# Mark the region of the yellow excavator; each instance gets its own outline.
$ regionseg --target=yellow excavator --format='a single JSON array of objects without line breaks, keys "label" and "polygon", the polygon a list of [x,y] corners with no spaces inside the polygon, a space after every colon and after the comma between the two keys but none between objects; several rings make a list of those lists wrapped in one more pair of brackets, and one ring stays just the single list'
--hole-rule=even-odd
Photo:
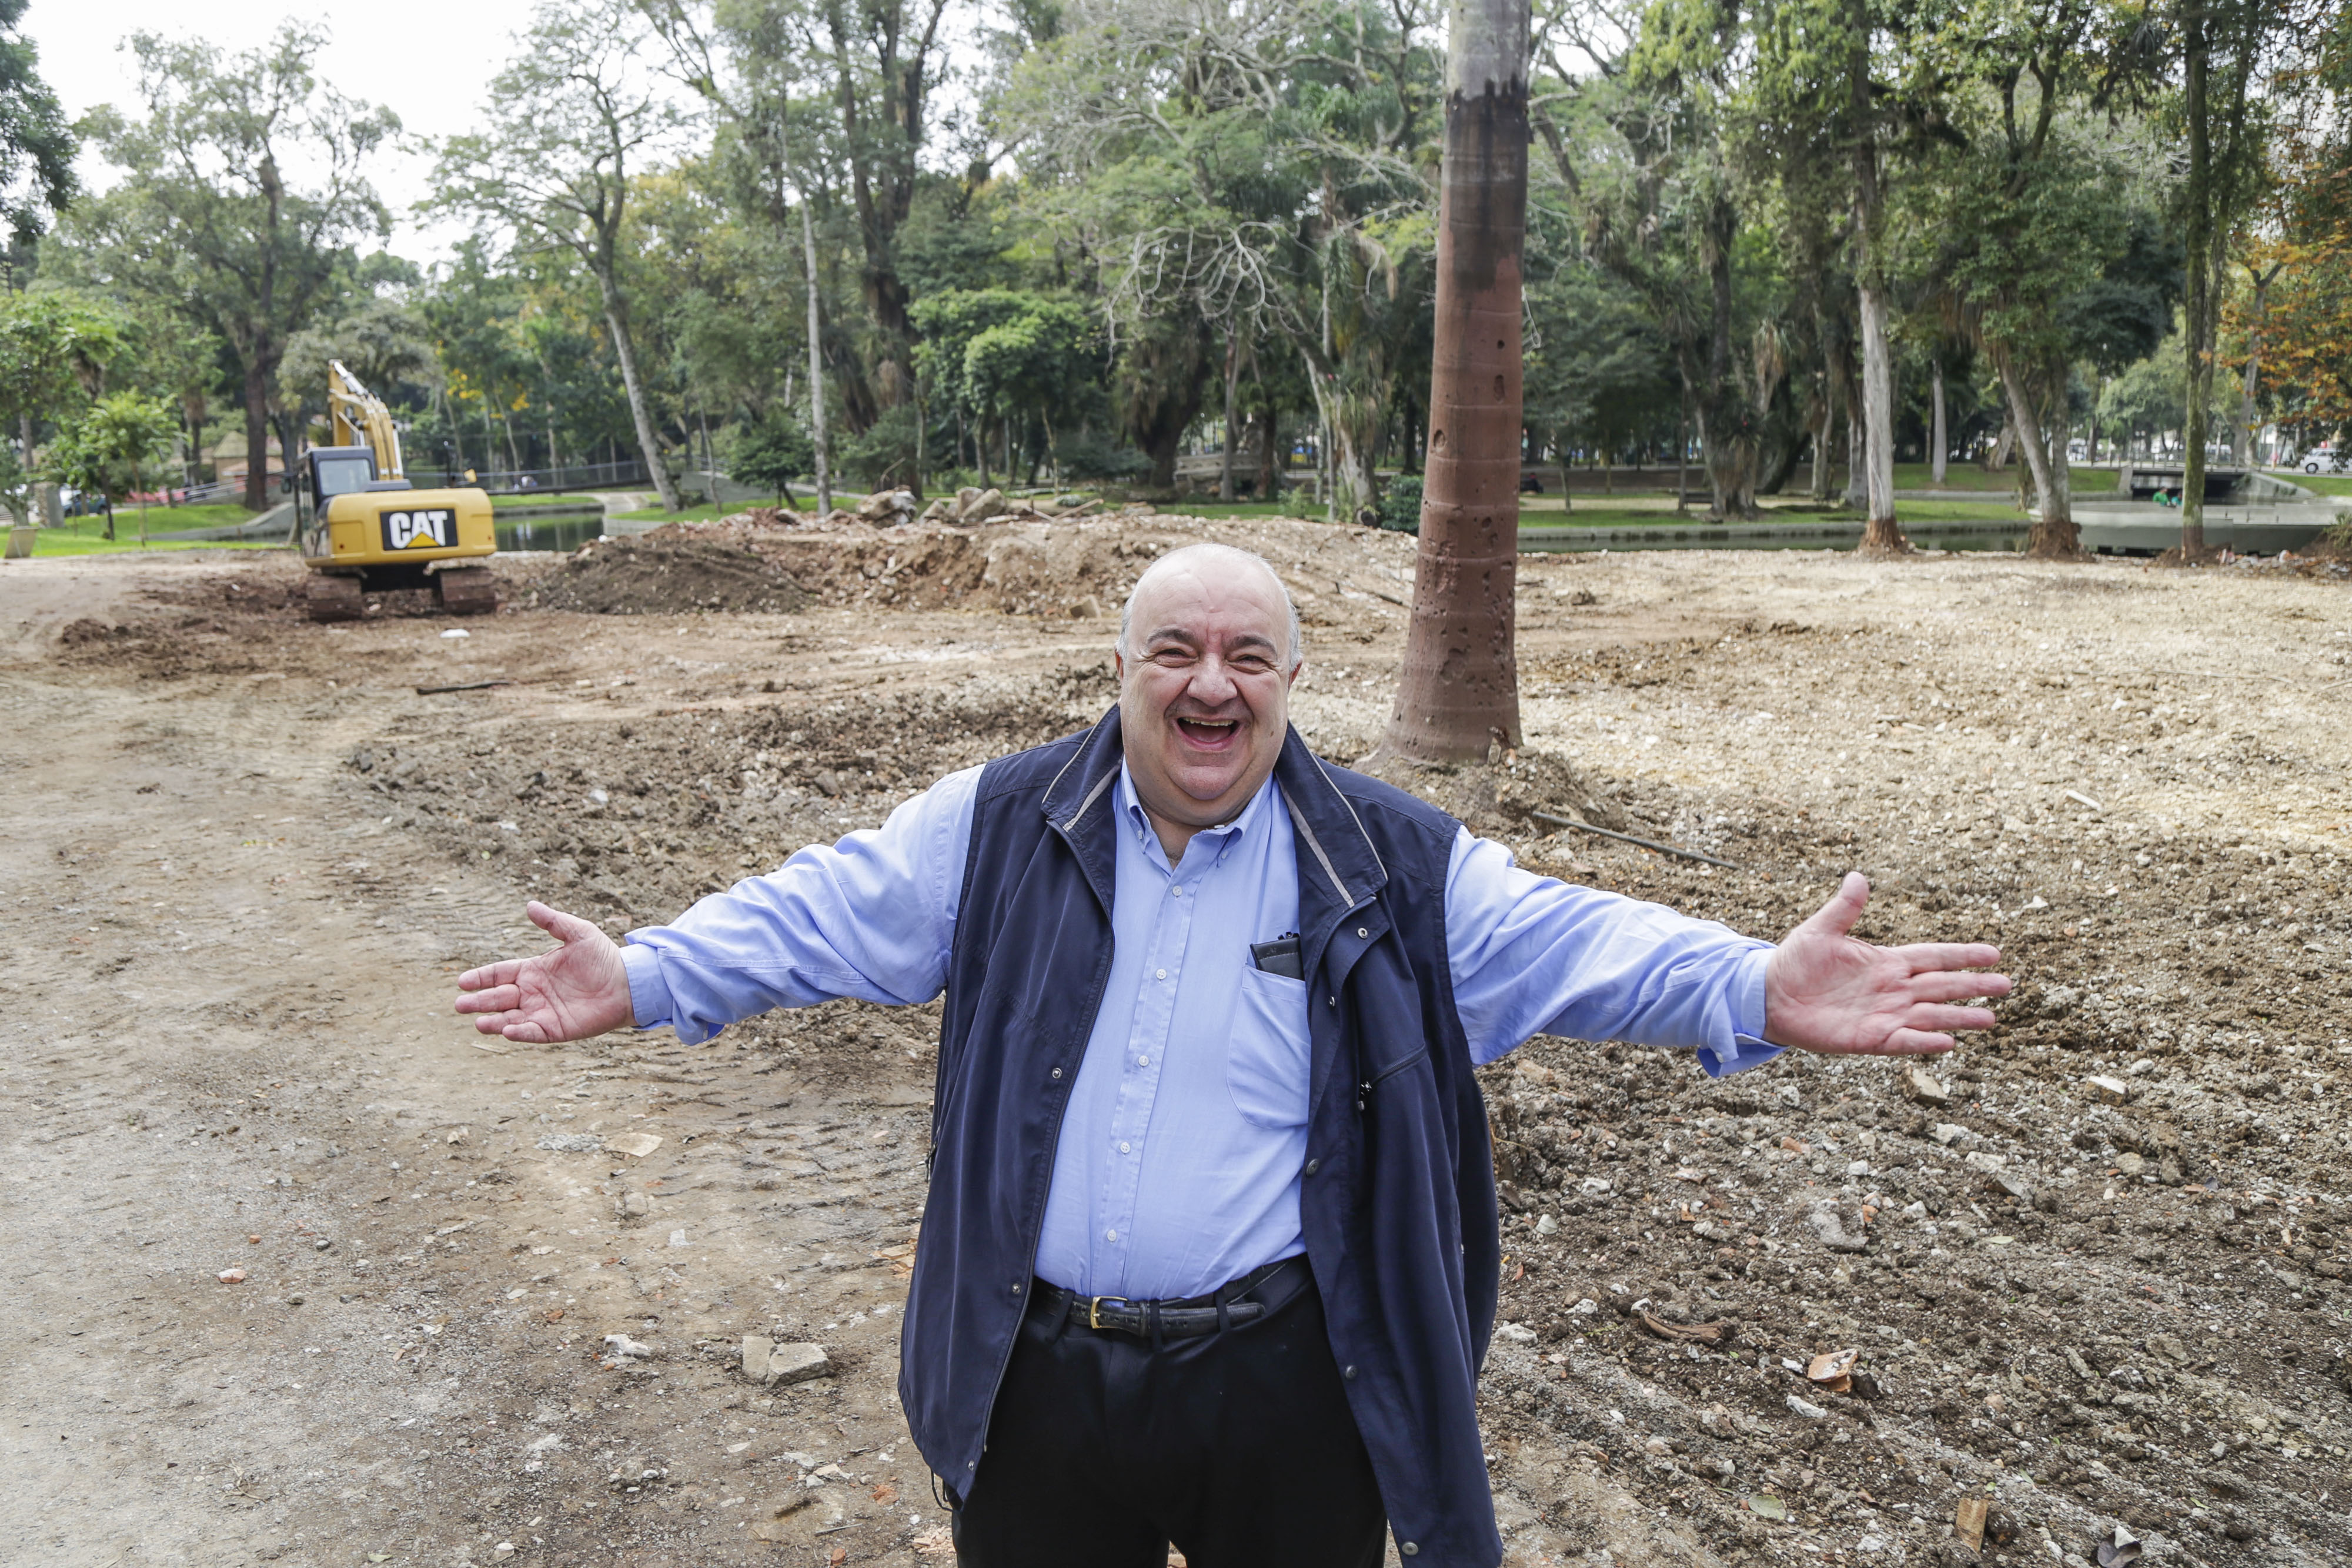
[{"label": "yellow excavator", "polygon": [[497,550],[491,500],[481,488],[415,489],[404,475],[400,442],[389,409],[340,361],[329,361],[329,403],[334,444],[307,451],[297,507],[308,507],[298,530],[301,556],[311,572],[307,597],[310,618],[327,622],[363,617],[366,593],[427,588],[447,613],[489,614],[497,606],[495,577],[479,560]]}]

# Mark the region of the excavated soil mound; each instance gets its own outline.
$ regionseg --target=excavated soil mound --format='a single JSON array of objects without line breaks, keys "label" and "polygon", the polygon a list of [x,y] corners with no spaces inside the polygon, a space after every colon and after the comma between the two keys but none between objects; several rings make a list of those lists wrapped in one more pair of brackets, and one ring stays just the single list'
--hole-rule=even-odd
[{"label": "excavated soil mound", "polygon": [[1411,539],[1283,517],[1227,520],[1159,516],[1032,520],[971,528],[932,524],[802,523],[762,507],[711,524],[673,524],[629,539],[595,541],[572,557],[530,601],[540,607],[605,613],[656,613],[708,609],[798,609],[803,602],[906,609],[961,609],[1054,618],[1088,619],[1116,609],[1140,573],[1162,552],[1202,538],[1234,543],[1265,554],[1289,584],[1307,625],[1332,625],[1342,614],[1336,600],[1383,600],[1402,609],[1409,582]]},{"label": "excavated soil mound", "polygon": [[535,591],[531,601],[539,607],[604,614],[656,614],[706,610],[731,612],[792,612],[804,607],[810,596],[769,554],[730,539],[674,533],[667,528],[637,538],[602,539],[580,550]]}]

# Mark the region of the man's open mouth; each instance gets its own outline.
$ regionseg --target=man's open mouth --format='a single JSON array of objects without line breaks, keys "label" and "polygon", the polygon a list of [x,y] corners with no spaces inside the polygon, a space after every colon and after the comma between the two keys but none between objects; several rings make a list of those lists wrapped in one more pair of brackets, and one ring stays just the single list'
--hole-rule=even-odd
[{"label": "man's open mouth", "polygon": [[1238,720],[1194,717],[1179,716],[1175,721],[1179,729],[1187,738],[1209,745],[1221,744],[1234,736],[1238,727]]}]

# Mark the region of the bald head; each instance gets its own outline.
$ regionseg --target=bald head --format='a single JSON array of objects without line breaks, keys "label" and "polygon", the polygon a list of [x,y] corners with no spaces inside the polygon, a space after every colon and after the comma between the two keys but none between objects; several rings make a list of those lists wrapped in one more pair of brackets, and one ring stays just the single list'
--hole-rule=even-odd
[{"label": "bald head", "polygon": [[1154,562],[1139,580],[1122,612],[1118,653],[1123,748],[1133,787],[1173,864],[1195,831],[1233,820],[1253,799],[1273,771],[1287,734],[1287,694],[1303,664],[1298,620],[1284,584],[1262,557],[1227,546],[1202,543],[1176,550]]},{"label": "bald head", "polygon": [[1280,601],[1285,618],[1284,667],[1294,670],[1304,659],[1303,638],[1299,617],[1286,587],[1267,560],[1254,552],[1218,543],[1196,543],[1170,552],[1155,560],[1138,580],[1122,607],[1116,651],[1127,657],[1133,657],[1131,638],[1138,603],[1147,599],[1147,591],[1171,578],[1182,575],[1215,580],[1233,573],[1257,577]]}]

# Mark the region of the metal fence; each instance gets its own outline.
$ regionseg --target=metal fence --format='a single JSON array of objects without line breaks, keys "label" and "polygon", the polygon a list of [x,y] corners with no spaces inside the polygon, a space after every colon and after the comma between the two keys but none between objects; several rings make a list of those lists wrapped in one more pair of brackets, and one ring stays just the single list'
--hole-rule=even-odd
[{"label": "metal fence", "polygon": [[[507,471],[465,471],[412,463],[405,476],[415,487],[478,487],[493,494],[521,494],[650,487],[652,482],[643,461]],[[160,504],[196,505],[240,501],[245,494],[245,478],[237,477],[156,492],[152,499]],[[284,475],[271,474],[268,488],[272,495],[289,493]]]},{"label": "metal fence", "polygon": [[630,462],[506,471],[478,470],[469,477],[466,470],[452,471],[412,463],[407,476],[417,487],[478,487],[494,494],[519,494],[646,487],[653,483],[642,460]]}]

